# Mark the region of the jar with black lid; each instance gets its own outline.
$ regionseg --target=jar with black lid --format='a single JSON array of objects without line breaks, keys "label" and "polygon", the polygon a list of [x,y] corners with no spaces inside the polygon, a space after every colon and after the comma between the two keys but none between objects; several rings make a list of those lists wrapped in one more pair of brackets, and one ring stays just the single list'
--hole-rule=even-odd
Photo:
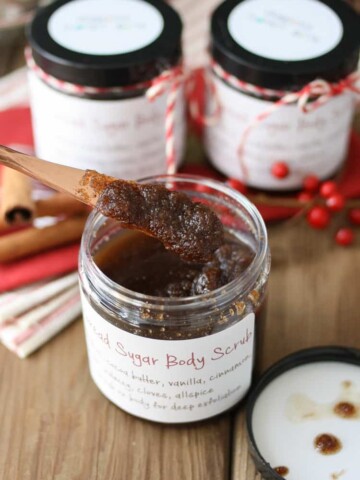
[{"label": "jar with black lid", "polygon": [[[350,129],[356,101],[356,92],[360,92],[356,70],[358,61],[360,40],[360,23],[358,15],[342,0],[229,0],[220,5],[213,13],[211,27],[211,46],[212,64],[209,70],[209,80],[213,88],[208,88],[207,103],[207,115],[214,111],[214,102],[217,103],[219,114],[215,122],[209,122],[205,129],[205,143],[208,155],[215,167],[228,176],[236,177],[253,187],[272,190],[300,189],[305,175],[312,173],[323,179],[331,176],[340,169],[346,157]],[[278,162],[286,162],[290,174],[280,180],[272,174],[272,167]]]},{"label": "jar with black lid", "polygon": [[185,127],[181,64],[181,40],[182,24],[178,14],[162,0],[58,0],[40,10],[28,28],[28,39],[30,46],[27,56],[29,71],[30,92],[36,154],[51,161],[80,168],[97,169],[107,174],[123,178],[136,178],[140,176],[164,173],[175,169],[183,154]]}]

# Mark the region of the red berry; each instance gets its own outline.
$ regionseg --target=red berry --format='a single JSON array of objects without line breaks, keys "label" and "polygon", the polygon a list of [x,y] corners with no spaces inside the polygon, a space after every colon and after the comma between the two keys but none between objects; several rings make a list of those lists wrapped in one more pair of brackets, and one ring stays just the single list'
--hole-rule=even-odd
[{"label": "red berry", "polygon": [[337,185],[335,182],[331,181],[325,181],[320,187],[320,193],[322,197],[327,198],[336,193],[337,193]]},{"label": "red berry", "polygon": [[238,191],[243,194],[246,194],[247,190],[247,188],[245,184],[238,180],[234,178],[229,178],[226,183],[232,188]]},{"label": "red berry", "polygon": [[360,225],[360,208],[353,208],[349,210],[348,215],[350,222],[355,225]]},{"label": "red berry", "polygon": [[274,177],[281,179],[285,178],[289,175],[290,171],[288,165],[284,162],[277,162],[272,165],[271,172]]},{"label": "red berry", "polygon": [[314,198],[312,194],[311,193],[306,191],[303,191],[298,194],[297,198],[300,202],[305,203],[309,202]]},{"label": "red berry", "polygon": [[344,196],[338,193],[336,193],[332,195],[326,200],[326,204],[329,209],[334,212],[339,211],[343,209],[345,204],[345,200]]},{"label": "red berry", "polygon": [[337,231],[335,238],[336,243],[343,246],[347,246],[352,244],[354,240],[354,233],[352,229],[350,228],[342,228]]},{"label": "red berry", "polygon": [[311,192],[315,192],[318,190],[320,183],[320,182],[317,176],[313,175],[310,175],[306,176],[303,182],[303,186],[305,190]]},{"label": "red berry", "polygon": [[326,207],[322,206],[313,206],[308,212],[307,216],[307,220],[310,226],[316,229],[323,229],[327,227],[330,221],[330,213],[328,209]]}]

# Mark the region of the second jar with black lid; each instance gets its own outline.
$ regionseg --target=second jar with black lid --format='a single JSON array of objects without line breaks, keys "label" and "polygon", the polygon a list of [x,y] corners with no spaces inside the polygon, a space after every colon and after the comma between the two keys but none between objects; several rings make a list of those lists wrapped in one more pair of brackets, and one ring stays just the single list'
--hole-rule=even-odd
[{"label": "second jar with black lid", "polygon": [[[357,84],[355,72],[358,60],[360,37],[360,19],[353,10],[341,0],[228,0],[220,5],[213,14],[211,28],[211,47],[212,63],[209,73],[207,104],[207,116],[218,110],[218,115],[205,129],[205,143],[210,160],[225,175],[238,178],[253,187],[271,190],[299,189],[306,174],[314,174],[323,179],[335,174],[341,167],[346,157],[351,122],[355,108]],[[273,173],[273,166],[279,162],[285,163],[289,171],[287,177],[279,179]]]}]

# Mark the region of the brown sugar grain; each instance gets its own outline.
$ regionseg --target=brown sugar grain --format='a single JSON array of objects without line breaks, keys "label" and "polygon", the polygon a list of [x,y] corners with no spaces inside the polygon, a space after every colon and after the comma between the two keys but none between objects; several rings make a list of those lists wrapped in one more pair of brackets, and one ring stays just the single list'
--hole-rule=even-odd
[{"label": "brown sugar grain", "polygon": [[317,436],[314,441],[315,450],[324,455],[332,455],[337,453],[341,450],[342,446],[341,441],[335,436],[331,434],[325,433]]},{"label": "brown sugar grain", "polygon": [[283,477],[287,475],[288,475],[289,471],[288,467],[284,466],[277,466],[279,467],[275,467],[274,470],[276,473]]}]

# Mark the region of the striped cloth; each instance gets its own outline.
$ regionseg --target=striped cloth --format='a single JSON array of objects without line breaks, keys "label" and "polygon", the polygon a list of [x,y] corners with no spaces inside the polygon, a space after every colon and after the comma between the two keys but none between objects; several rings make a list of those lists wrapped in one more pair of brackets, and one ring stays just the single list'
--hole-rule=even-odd
[{"label": "striped cloth", "polygon": [[[7,291],[0,294],[0,342],[21,358],[25,358],[47,342],[73,321],[80,316],[81,312],[77,274],[73,271],[76,267],[78,251],[78,245],[72,245],[29,258],[13,264],[0,265],[0,291]],[[28,93],[26,77],[26,69],[22,68],[0,79],[0,111],[2,115],[7,115],[9,127],[15,122],[10,113],[15,109],[28,108]],[[23,151],[31,151],[32,147],[29,132],[29,125],[25,123],[23,128],[27,130],[23,136],[22,128],[8,128],[9,135],[6,139],[3,131],[2,142],[10,144]],[[30,269],[33,277],[39,280],[22,287],[26,282],[26,276]],[[36,198],[40,198],[47,193],[37,185],[35,191]],[[52,219],[40,219],[50,223]],[[18,277],[21,272],[21,281]],[[59,262],[61,256],[61,266]]]},{"label": "striped cloth", "polygon": [[8,348],[22,358],[27,357],[69,324],[81,315],[81,305],[78,284],[77,273],[73,273],[48,281],[44,281],[0,295],[0,341]]}]

